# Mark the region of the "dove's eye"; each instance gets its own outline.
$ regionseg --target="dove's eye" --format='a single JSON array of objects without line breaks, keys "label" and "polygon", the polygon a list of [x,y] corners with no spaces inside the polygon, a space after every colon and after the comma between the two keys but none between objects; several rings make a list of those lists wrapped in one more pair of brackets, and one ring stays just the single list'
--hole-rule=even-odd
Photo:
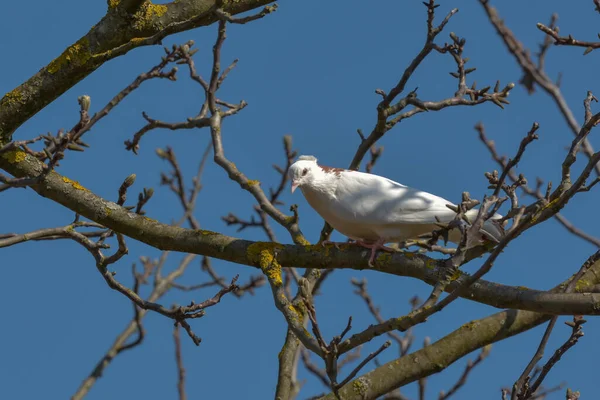
[{"label": "dove's eye", "polygon": [[304,176],[308,173],[308,169],[306,167],[302,172],[302,176]]}]

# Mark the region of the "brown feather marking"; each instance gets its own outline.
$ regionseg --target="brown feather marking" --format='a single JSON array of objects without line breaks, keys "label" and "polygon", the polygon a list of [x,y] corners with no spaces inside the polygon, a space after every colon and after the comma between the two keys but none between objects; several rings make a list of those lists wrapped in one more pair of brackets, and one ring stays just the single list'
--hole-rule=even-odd
[{"label": "brown feather marking", "polygon": [[342,173],[341,172],[345,171],[345,169],[341,168],[332,167],[320,165],[318,166],[326,173],[332,173],[338,176]]}]

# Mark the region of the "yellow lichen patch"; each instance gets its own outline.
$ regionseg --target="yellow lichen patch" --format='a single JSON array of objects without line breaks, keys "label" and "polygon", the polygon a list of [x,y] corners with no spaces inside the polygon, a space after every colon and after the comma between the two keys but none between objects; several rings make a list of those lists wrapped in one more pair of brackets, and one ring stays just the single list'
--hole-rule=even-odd
[{"label": "yellow lichen patch", "polygon": [[382,252],[377,256],[375,265],[380,264],[380,265],[384,264],[388,264],[391,262],[392,258],[392,254],[388,252]]},{"label": "yellow lichen patch", "polygon": [[108,0],[108,7],[111,8],[115,8],[119,5],[120,1],[121,0]]},{"label": "yellow lichen patch", "polygon": [[203,230],[199,229],[201,230],[196,230],[196,232],[197,232],[203,236],[208,236],[217,235],[218,233],[208,230]]},{"label": "yellow lichen patch", "polygon": [[306,247],[311,245],[309,241],[308,241],[302,236],[298,236],[296,239],[296,241],[298,244]]},{"label": "yellow lichen patch", "polygon": [[247,255],[249,260],[257,264],[273,285],[277,286],[281,286],[282,282],[281,273],[281,266],[275,258],[275,251],[282,248],[281,244],[264,242],[258,242],[249,246],[247,250]]},{"label": "yellow lichen patch", "polygon": [[5,105],[12,105],[16,103],[21,103],[23,100],[23,96],[20,90],[19,89],[15,89],[11,91],[7,93],[6,93],[2,100],[2,104]]},{"label": "yellow lichen patch", "polygon": [[517,286],[516,288],[520,290],[529,290],[529,288],[525,286]]},{"label": "yellow lichen patch", "polygon": [[545,205],[538,211],[535,213],[531,220],[532,223],[536,223],[543,212],[543,211],[556,205],[556,204],[560,199],[560,197],[557,197],[557,198]]},{"label": "yellow lichen patch", "polygon": [[84,37],[77,42],[66,49],[60,56],[55,59],[48,65],[47,70],[51,75],[57,72],[67,64],[84,65],[91,57],[88,39]]},{"label": "yellow lichen patch", "polygon": [[550,202],[544,206],[543,206],[541,210],[545,210],[554,206],[560,199],[560,197],[557,197],[557,198]]},{"label": "yellow lichen patch", "polygon": [[133,16],[134,20],[133,27],[138,30],[142,30],[152,24],[154,18],[160,17],[166,13],[168,9],[166,5],[160,4],[154,4],[150,1],[146,1]]},{"label": "yellow lichen patch", "polygon": [[432,259],[428,259],[426,263],[426,267],[429,269],[435,269],[436,265],[436,260]]},{"label": "yellow lichen patch", "polygon": [[577,282],[575,286],[575,292],[583,292],[584,290],[585,289],[590,286],[590,282],[586,280],[582,279],[578,281]]},{"label": "yellow lichen patch", "polygon": [[147,38],[140,38],[136,37],[129,40],[129,42],[133,44],[134,45],[138,45],[143,42]]},{"label": "yellow lichen patch", "polygon": [[366,380],[367,379],[362,377],[355,380],[352,385],[354,392],[358,394],[362,397],[365,397],[367,393],[369,385],[368,386],[368,381]]},{"label": "yellow lichen patch", "polygon": [[301,234],[297,234],[294,239],[295,243],[296,243],[303,246],[308,250],[308,249],[311,245],[311,243],[307,240]]},{"label": "yellow lichen patch", "polygon": [[261,184],[260,183],[260,181],[256,180],[248,180],[247,183],[249,186],[253,186]]},{"label": "yellow lichen patch", "polygon": [[296,318],[300,319],[302,318],[302,314],[301,313],[294,305],[290,304],[288,307],[289,310],[294,314]]},{"label": "yellow lichen patch", "polygon": [[309,243],[307,244],[303,244],[304,248],[305,251],[310,252],[313,250],[313,245]]},{"label": "yellow lichen patch", "polygon": [[13,151],[9,151],[7,152],[2,154],[2,157],[8,161],[9,163],[14,164],[19,163],[25,160],[27,156],[25,152],[20,150],[15,150]]},{"label": "yellow lichen patch", "polygon": [[454,272],[450,277],[450,281],[454,281],[458,279],[462,276],[462,274],[458,269],[454,271]]},{"label": "yellow lichen patch", "polygon": [[72,187],[78,190],[86,191],[90,191],[84,187],[76,181],[74,181],[66,177],[62,177],[63,182],[70,184]]},{"label": "yellow lichen patch", "polygon": [[151,222],[156,223],[159,222],[155,219],[154,219],[144,216],[143,218],[148,221]]},{"label": "yellow lichen patch", "polygon": [[302,316],[307,313],[307,309],[304,303],[302,301],[295,306],[296,309],[300,314]]},{"label": "yellow lichen patch", "polygon": [[477,324],[475,321],[472,321],[463,325],[463,328],[471,330],[474,330]]},{"label": "yellow lichen patch", "polygon": [[269,267],[263,268],[263,271],[270,281],[276,286],[281,286],[282,282],[281,273],[281,267],[273,258],[272,262]]},{"label": "yellow lichen patch", "polygon": [[256,242],[248,247],[247,251],[247,255],[250,260],[254,262],[259,262],[260,257],[262,257],[265,251],[272,254],[275,250],[284,248],[283,246],[277,243],[265,242]]}]

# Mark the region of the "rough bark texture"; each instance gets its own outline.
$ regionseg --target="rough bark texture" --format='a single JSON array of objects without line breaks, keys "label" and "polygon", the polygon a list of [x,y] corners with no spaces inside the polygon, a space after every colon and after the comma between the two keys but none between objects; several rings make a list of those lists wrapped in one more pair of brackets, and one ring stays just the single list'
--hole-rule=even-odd
[{"label": "rough bark texture", "polygon": [[[368,252],[354,245],[328,246],[307,244],[299,229],[297,215],[290,217],[280,212],[255,181],[248,179],[225,157],[220,136],[221,113],[217,109],[216,90],[227,71],[220,77],[219,49],[225,38],[226,21],[232,22],[230,16],[269,4],[273,0],[177,0],[168,4],[154,4],[150,1],[134,0],[108,0],[107,13],[90,31],[32,77],[0,98],[0,147],[11,140],[14,132],[26,121],[106,62],[137,47],[158,44],[168,35],[211,24],[221,16],[218,39],[213,50],[214,62],[210,84],[203,84],[208,99],[205,105],[212,112],[202,127],[210,126],[215,160],[240,186],[254,196],[264,217],[269,216],[288,230],[295,244],[289,245],[272,242],[248,241],[206,230],[184,228],[162,223],[96,195],[79,183],[54,171],[45,174],[46,165],[25,151],[13,150],[0,152],[0,168],[18,178],[40,179],[27,186],[38,194],[71,210],[117,233],[119,239],[124,235],[161,250],[198,254],[260,269],[269,281],[275,304],[288,323],[285,343],[279,355],[279,371],[276,392],[276,400],[293,400],[301,387],[296,379],[299,353],[303,345],[326,361],[331,349],[320,339],[315,315],[309,313],[313,289],[319,285],[320,269],[369,269]],[[405,385],[443,370],[470,352],[528,330],[549,320],[551,315],[600,315],[600,293],[591,293],[600,282],[600,262],[591,257],[580,273],[548,292],[504,285],[479,279],[460,294],[464,298],[506,310],[468,323],[436,342],[381,366],[355,379],[360,367],[338,385],[335,374],[329,376],[332,392],[322,399],[375,399]],[[476,105],[490,100],[500,106],[514,85],[487,95],[487,89],[476,91],[466,86],[465,60],[461,57],[464,41],[452,36],[455,47],[435,47],[433,40],[456,11],[452,10],[438,27],[433,26],[434,0],[428,6],[428,38],[425,46],[405,72],[397,86],[385,96],[379,107],[377,126],[367,139],[359,132],[363,141],[351,166],[356,170],[371,146],[397,123],[417,113],[437,110],[456,105]],[[600,119],[600,114],[592,115],[590,103],[595,97],[588,93],[585,124],[576,130],[570,157],[563,164],[563,182],[531,219],[530,227],[551,218],[578,191],[582,191],[600,156],[587,145],[587,135]],[[421,102],[413,91],[393,106],[392,101],[399,95],[419,63],[434,50],[445,53],[453,49],[458,71],[459,89],[453,97],[440,102]],[[450,274],[445,263],[416,252],[381,253],[375,262],[378,272],[418,279],[434,287],[433,293],[452,292],[482,275],[471,276],[460,271]],[[397,330],[405,331],[426,319],[411,323],[403,317],[383,320],[344,340],[340,337],[335,344],[336,357],[380,336]],[[83,397],[137,328],[134,320],[126,329],[89,377],[85,380],[74,398]],[[581,143],[590,161],[576,182],[571,183],[570,170]],[[294,272],[299,291],[293,300],[289,300],[282,270],[287,267]],[[474,259],[490,249],[482,247],[468,251],[460,262]],[[169,288],[164,282],[149,299],[154,302]],[[314,336],[308,332],[307,315],[311,316]],[[410,104],[416,107],[389,120]],[[302,279],[294,267],[307,269]],[[239,105],[232,114],[244,108],[245,103]],[[184,397],[183,378],[179,392]],[[329,364],[327,373],[334,371]],[[140,311],[140,319],[147,311]]]},{"label": "rough bark texture", "polygon": [[[172,226],[129,211],[113,202],[104,199],[87,190],[83,185],[53,171],[40,183],[32,187],[38,194],[56,202],[102,225],[161,250],[171,250],[203,255],[263,269],[274,282],[281,282],[280,267],[293,266],[303,268],[346,269],[368,269],[368,257],[363,249],[351,245],[341,246],[339,250],[333,246],[309,245],[303,246],[243,240],[206,230],[195,230]],[[578,293],[568,294],[534,290],[523,287],[514,287],[481,280],[473,284],[463,297],[499,308],[510,308],[541,312],[551,312],[558,315],[600,315],[600,293],[580,293],[600,282],[595,277],[588,274],[577,285]],[[420,254],[405,252],[392,254],[384,253],[377,258],[377,267],[381,272],[419,279],[431,285],[436,285],[445,274],[439,261]],[[0,156],[0,168],[17,177],[32,177],[42,173],[43,163],[22,151],[13,151]],[[462,273],[444,289],[450,293],[469,275]],[[600,269],[600,265],[596,264],[590,270]]]},{"label": "rough bark texture", "polygon": [[[346,384],[339,392],[340,398],[347,400],[358,400],[375,399],[399,387],[422,378],[441,371],[462,357],[477,349],[520,333],[541,324],[551,318],[546,315],[525,311],[507,310],[476,321],[471,321],[438,341],[407,356],[394,360],[379,367]],[[333,400],[337,397],[332,393],[322,398],[324,400]]]},{"label": "rough bark texture", "polygon": [[[0,100],[0,144],[8,142],[16,129],[34,115],[107,61],[124,54],[137,47],[159,43],[161,39],[169,35],[196,27],[209,25],[215,22],[216,17],[213,11],[217,2],[210,0],[183,0],[165,4],[154,4],[150,2],[109,0],[107,14],[82,37],[69,47],[60,55],[25,82],[3,96]],[[273,0],[230,0],[221,2],[223,10],[234,15],[271,3]]]}]

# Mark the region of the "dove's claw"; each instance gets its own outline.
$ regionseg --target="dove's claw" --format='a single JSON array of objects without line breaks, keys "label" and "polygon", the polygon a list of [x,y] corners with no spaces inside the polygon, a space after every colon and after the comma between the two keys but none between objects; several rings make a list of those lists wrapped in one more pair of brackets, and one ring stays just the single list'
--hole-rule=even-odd
[{"label": "dove's claw", "polygon": [[374,264],[375,260],[376,252],[377,251],[375,247],[372,247],[371,250],[371,254],[369,259],[368,264],[370,268],[374,269],[376,268]]},{"label": "dove's claw", "polygon": [[371,254],[369,259],[368,264],[370,268],[375,268],[374,263],[377,250],[382,250],[388,252],[396,252],[396,250],[390,247],[384,245],[385,242],[382,238],[374,243],[369,243],[359,240],[355,243],[371,250]]},{"label": "dove's claw", "polygon": [[331,244],[332,245],[338,250],[342,250],[340,248],[340,243],[331,241],[329,240],[325,240],[321,242],[321,244],[324,248],[327,245]]}]

